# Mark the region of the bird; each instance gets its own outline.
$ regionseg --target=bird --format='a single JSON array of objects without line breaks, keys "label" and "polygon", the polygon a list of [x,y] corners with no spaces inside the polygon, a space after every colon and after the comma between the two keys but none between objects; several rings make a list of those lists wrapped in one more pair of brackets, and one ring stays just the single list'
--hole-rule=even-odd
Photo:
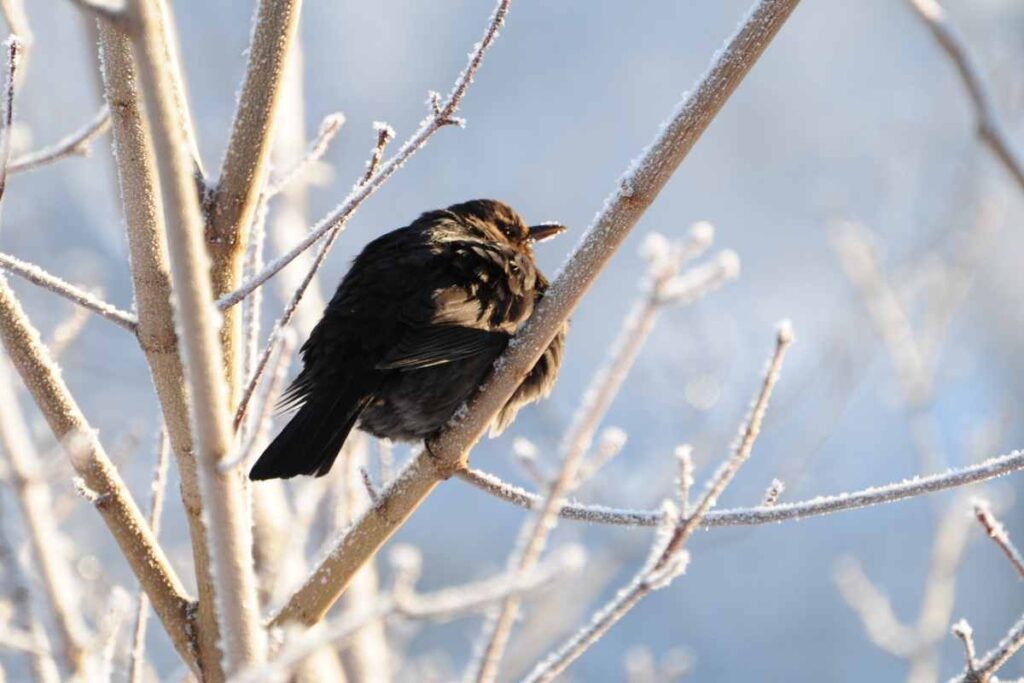
[{"label": "bird", "polygon": [[[255,462],[248,476],[253,480],[326,475],[353,428],[394,441],[425,441],[446,425],[481,384],[494,363],[530,316],[550,285],[535,264],[533,245],[566,231],[565,225],[551,222],[528,226],[518,213],[500,200],[477,199],[424,213],[407,226],[389,232],[368,243],[354,261],[300,351],[303,368],[283,394],[278,407],[297,411]],[[505,430],[522,407],[551,393],[562,361],[568,322],[564,324],[490,425],[492,437]]]}]

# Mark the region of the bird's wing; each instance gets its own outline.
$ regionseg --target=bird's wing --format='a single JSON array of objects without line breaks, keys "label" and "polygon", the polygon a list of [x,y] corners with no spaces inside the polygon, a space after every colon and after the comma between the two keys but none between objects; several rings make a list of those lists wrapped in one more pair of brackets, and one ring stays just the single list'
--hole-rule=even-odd
[{"label": "bird's wing", "polygon": [[441,325],[410,330],[374,367],[380,370],[409,370],[420,369],[444,364],[483,354],[497,355],[503,350],[509,338],[505,333],[451,325]]}]

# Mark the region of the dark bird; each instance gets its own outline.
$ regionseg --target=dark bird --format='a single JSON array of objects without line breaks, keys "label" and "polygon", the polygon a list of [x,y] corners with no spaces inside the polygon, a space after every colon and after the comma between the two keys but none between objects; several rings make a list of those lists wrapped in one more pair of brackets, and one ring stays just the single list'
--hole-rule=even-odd
[{"label": "dark bird", "polygon": [[[564,226],[552,223],[530,226],[508,205],[494,200],[475,200],[425,213],[409,225],[375,239],[357,256],[301,351],[303,368],[282,398],[282,407],[299,409],[258,460],[248,476],[253,480],[327,474],[354,425],[377,437],[406,441],[426,439],[445,425],[481,383],[494,362],[543,296],[549,283],[537,269],[531,245],[565,231]],[[491,424],[492,435],[505,430],[522,406],[547,395],[553,387],[563,354],[565,325]]]}]

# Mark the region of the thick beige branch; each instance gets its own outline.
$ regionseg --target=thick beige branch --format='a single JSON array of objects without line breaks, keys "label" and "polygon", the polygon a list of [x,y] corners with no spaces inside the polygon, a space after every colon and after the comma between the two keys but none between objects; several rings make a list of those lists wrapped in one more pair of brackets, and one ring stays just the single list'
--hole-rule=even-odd
[{"label": "thick beige branch", "polygon": [[620,180],[617,188],[527,324],[497,363],[492,376],[456,422],[431,441],[428,448],[418,453],[381,495],[379,503],[359,518],[298,592],[274,619],[274,623],[297,620],[312,624],[320,619],[345,589],[354,574],[405,521],[440,481],[465,468],[470,450],[546,347],[617,249],[784,23],[799,0],[760,0],[691,93],[687,96],[641,157]]},{"label": "thick beige branch", "polygon": [[220,627],[220,636],[225,657],[224,670],[228,673],[265,658],[266,639],[258,618],[258,604],[251,552],[251,531],[241,479],[234,473],[222,474],[217,465],[231,454],[233,437],[228,392],[223,372],[218,335],[218,316],[214,307],[203,235],[203,225],[185,133],[186,117],[175,94],[174,72],[167,65],[160,4],[154,0],[132,0],[128,8],[142,89],[150,121],[163,201],[178,325],[190,390],[193,428],[196,441],[198,476],[212,559],[209,569],[216,593],[213,602]]},{"label": "thick beige branch", "polygon": [[[232,291],[239,284],[250,226],[266,181],[273,131],[289,56],[298,28],[302,0],[260,0],[248,52],[248,62],[228,144],[209,212],[208,249],[213,261],[211,274],[214,296],[218,298]],[[221,337],[232,406],[236,404],[241,385],[241,313],[237,310],[225,311]]]},{"label": "thick beige branch", "polygon": [[0,340],[58,440],[64,443],[73,466],[87,488],[95,494],[94,502],[143,588],[146,592],[180,656],[187,662],[193,662],[188,613],[191,602],[163,552],[156,542],[140,511],[107,456],[95,433],[70,394],[61,377],[4,278],[0,275]]},{"label": "thick beige branch", "polygon": [[976,115],[978,135],[1016,181],[1020,188],[1024,191],[1024,161],[1008,136],[993,103],[992,98],[976,64],[966,48],[955,27],[950,23],[942,6],[935,0],[907,0],[913,10],[926,24],[936,40],[952,61],[966,89]]},{"label": "thick beige branch", "polygon": [[174,323],[170,273],[163,208],[154,153],[144,110],[130,41],[120,28],[99,22],[98,32],[105,96],[112,115],[114,154],[126,228],[136,307],[138,315],[137,336],[147,361],[181,479],[180,489],[190,533],[199,597],[196,637],[200,667],[205,673],[220,669],[219,639],[214,607],[207,533],[202,518],[202,509],[189,416],[189,401]]}]

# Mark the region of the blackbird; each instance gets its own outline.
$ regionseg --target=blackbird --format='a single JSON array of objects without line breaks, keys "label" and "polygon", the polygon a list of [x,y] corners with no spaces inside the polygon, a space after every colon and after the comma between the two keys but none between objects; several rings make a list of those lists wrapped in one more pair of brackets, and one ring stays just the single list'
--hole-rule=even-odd
[{"label": "blackbird", "polygon": [[[404,441],[426,439],[445,425],[481,383],[490,368],[545,293],[548,283],[536,266],[531,245],[565,231],[565,227],[552,222],[529,227],[515,211],[501,201],[479,199],[424,213],[409,225],[386,234],[369,243],[356,258],[301,350],[303,368],[282,397],[282,407],[299,409],[257,461],[248,475],[254,480],[291,477],[301,474],[323,476],[328,472],[354,425],[375,436]],[[563,327],[491,424],[492,436],[506,429],[522,406],[547,395],[553,387],[562,357],[567,325]]]}]

